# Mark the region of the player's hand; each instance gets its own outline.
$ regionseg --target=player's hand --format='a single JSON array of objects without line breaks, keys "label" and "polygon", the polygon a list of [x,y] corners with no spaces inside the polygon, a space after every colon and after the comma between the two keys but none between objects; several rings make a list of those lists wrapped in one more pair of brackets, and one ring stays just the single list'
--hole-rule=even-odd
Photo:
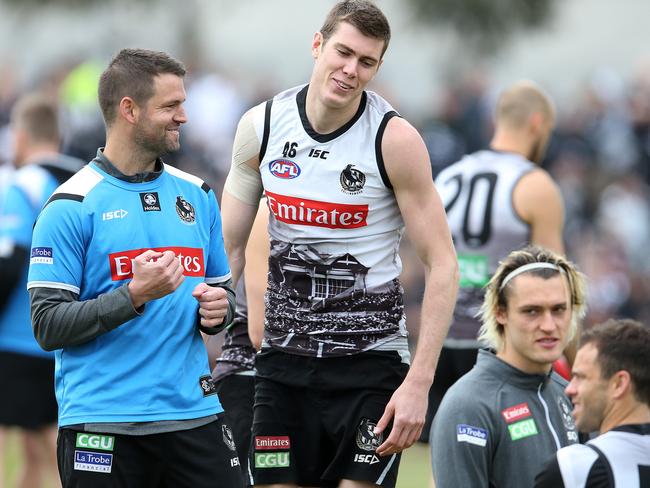
[{"label": "player's hand", "polygon": [[389,455],[400,452],[409,447],[419,438],[425,421],[430,383],[412,380],[407,377],[402,384],[393,394],[375,428],[377,434],[384,432],[392,420],[393,424],[389,435],[380,446],[376,449],[376,453],[381,456]]},{"label": "player's hand", "polygon": [[199,313],[201,316],[201,325],[210,328],[221,325],[227,315],[229,305],[226,290],[220,287],[214,287],[210,286],[205,283],[199,283],[192,292],[192,296],[196,298],[199,303]]},{"label": "player's hand", "polygon": [[133,259],[132,266],[133,279],[128,283],[128,288],[133,304],[136,309],[149,301],[166,296],[176,290],[184,280],[183,268],[175,255],[172,251],[159,252],[148,250]]}]

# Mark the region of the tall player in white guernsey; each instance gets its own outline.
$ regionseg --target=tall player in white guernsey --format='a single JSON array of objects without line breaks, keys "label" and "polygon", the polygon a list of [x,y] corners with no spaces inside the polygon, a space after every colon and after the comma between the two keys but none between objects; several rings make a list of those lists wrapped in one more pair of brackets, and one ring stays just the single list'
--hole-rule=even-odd
[{"label": "tall player in white guernsey", "polygon": [[[264,342],[257,360],[256,402],[252,451],[249,460],[251,479],[256,485],[293,486],[394,486],[400,452],[418,439],[424,420],[428,390],[451,316],[457,285],[457,264],[441,201],[433,185],[427,152],[419,134],[381,97],[364,89],[378,71],[390,38],[390,27],[380,10],[368,1],[339,2],[330,12],[321,30],[314,35],[312,50],[315,63],[309,84],[285,91],[246,113],[238,126],[232,166],[222,199],[224,237],[235,280],[242,273],[245,245],[262,191],[266,194],[271,215],[269,229],[271,239]],[[408,352],[399,274],[402,269],[397,249],[405,227],[425,267],[426,282],[417,352],[407,373]]]},{"label": "tall player in white guernsey", "polygon": [[556,185],[546,171],[539,167],[555,122],[555,111],[550,99],[538,86],[528,81],[520,81],[503,91],[498,101],[495,116],[495,132],[488,149],[467,155],[441,172],[436,179],[436,186],[444,203],[459,262],[460,274],[460,287],[452,324],[441,354],[438,374],[432,387],[427,424],[431,421],[444,394],[451,385],[474,366],[479,345],[477,338],[480,322],[477,315],[483,299],[483,288],[497,268],[500,261],[512,251],[533,243],[562,254],[564,250],[562,237],[564,216],[562,197]]}]

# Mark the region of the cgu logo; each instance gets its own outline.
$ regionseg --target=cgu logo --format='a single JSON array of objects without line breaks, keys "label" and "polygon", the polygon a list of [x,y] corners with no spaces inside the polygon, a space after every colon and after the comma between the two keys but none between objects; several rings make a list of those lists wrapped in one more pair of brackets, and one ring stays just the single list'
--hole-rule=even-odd
[{"label": "cgu logo", "polygon": [[78,433],[76,440],[76,447],[85,448],[90,448],[102,450],[107,451],[113,451],[114,447],[114,437],[112,436],[97,435],[81,433]]},{"label": "cgu logo", "polygon": [[289,160],[279,159],[280,160],[275,160],[269,163],[269,169],[272,174],[277,177],[283,179],[292,179],[297,177],[300,175],[301,171],[300,167],[294,162]]},{"label": "cgu logo", "polygon": [[255,453],[255,468],[265,468],[290,467],[290,461],[289,452],[273,452],[269,453]]},{"label": "cgu logo", "polygon": [[[184,276],[204,277],[204,266],[203,249],[199,248],[179,247],[160,247],[151,249],[158,252],[163,252],[169,250],[174,252],[184,270]],[[148,249],[136,249],[109,254],[109,259],[112,281],[118,281],[132,278],[132,260],[144,252]]]}]

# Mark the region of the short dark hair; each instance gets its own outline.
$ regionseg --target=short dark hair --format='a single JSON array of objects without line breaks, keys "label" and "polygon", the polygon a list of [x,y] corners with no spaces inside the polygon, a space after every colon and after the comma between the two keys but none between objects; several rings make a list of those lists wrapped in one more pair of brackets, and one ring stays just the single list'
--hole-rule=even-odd
[{"label": "short dark hair", "polygon": [[384,41],[384,46],[381,54],[382,58],[388,47],[391,36],[390,26],[387,19],[381,10],[373,3],[367,0],[345,0],[336,4],[329,12],[320,30],[324,44],[332,36],[341,22],[346,22],[352,25],[360,31],[363,35]]},{"label": "short dark hair", "polygon": [[639,401],[650,406],[650,369],[647,364],[650,357],[650,329],[640,322],[629,319],[611,319],[606,322],[589,329],[581,335],[580,347],[592,343],[598,351],[597,359],[600,366],[602,379],[608,379],[617,372],[623,370],[627,371],[630,375],[635,396]]},{"label": "short dark hair", "polygon": [[46,143],[53,144],[58,146],[60,139],[58,115],[58,105],[52,98],[40,93],[33,93],[24,96],[18,100],[12,109],[11,116],[11,123],[14,128],[24,130],[32,143]]},{"label": "short dark hair", "polygon": [[139,105],[144,105],[153,94],[154,77],[163,74],[173,74],[184,78],[186,70],[182,63],[174,59],[166,53],[141,49],[123,49],[113,58],[100,77],[98,91],[99,104],[107,127],[114,122],[119,104],[123,97],[127,96],[132,98]]}]

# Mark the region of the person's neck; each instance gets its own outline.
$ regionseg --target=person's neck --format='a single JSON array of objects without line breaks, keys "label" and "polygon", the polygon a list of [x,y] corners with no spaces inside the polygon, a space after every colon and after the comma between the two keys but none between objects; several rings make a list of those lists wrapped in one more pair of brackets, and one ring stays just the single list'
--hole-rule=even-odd
[{"label": "person's neck", "polygon": [[308,120],[314,130],[320,134],[330,134],[343,126],[352,119],[359,109],[359,104],[361,100],[361,95],[356,99],[344,107],[338,108],[328,107],[319,100],[317,91],[310,85],[307,92],[305,109]]},{"label": "person's neck", "polygon": [[145,152],[134,144],[113,138],[107,136],[106,145],[103,152],[105,157],[122,173],[127,176],[131,176],[142,173],[154,171],[155,167],[156,156],[150,153]]},{"label": "person's neck", "polygon": [[530,158],[531,149],[531,145],[527,138],[524,134],[520,134],[501,130],[497,130],[494,135],[489,145],[490,149],[495,151],[516,153],[521,155],[526,158]]},{"label": "person's neck", "polygon": [[650,407],[635,400],[627,401],[616,403],[601,424],[600,430],[601,434],[621,425],[640,424],[650,423]]},{"label": "person's neck", "polygon": [[536,375],[546,375],[550,373],[553,364],[534,363],[523,359],[518,355],[511,352],[505,346],[503,350],[497,351],[496,356],[503,361],[513,367],[527,374]]}]

